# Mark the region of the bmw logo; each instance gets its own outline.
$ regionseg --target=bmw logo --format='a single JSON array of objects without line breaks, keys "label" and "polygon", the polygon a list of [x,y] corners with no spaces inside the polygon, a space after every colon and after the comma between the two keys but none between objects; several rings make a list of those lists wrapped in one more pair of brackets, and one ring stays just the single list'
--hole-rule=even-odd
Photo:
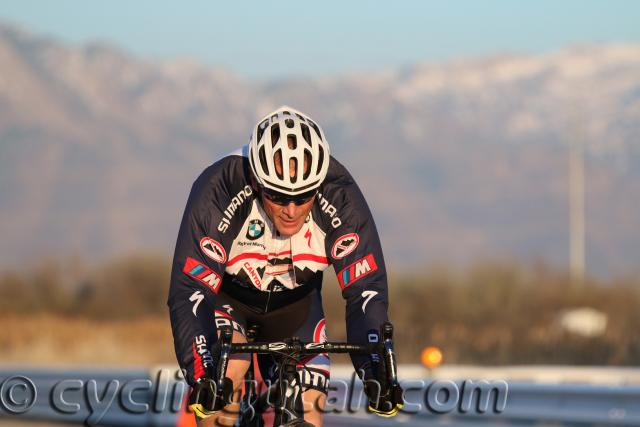
[{"label": "bmw logo", "polygon": [[255,240],[261,237],[264,233],[264,229],[265,227],[264,222],[258,219],[250,221],[246,234],[246,238],[250,240]]}]

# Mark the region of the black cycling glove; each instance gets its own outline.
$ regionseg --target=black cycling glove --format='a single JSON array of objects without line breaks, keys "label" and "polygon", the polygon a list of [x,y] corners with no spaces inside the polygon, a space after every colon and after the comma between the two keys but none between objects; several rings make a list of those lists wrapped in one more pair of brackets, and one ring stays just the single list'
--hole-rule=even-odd
[{"label": "black cycling glove", "polygon": [[395,416],[399,410],[403,405],[403,390],[399,384],[389,385],[387,377],[386,369],[383,362],[368,362],[359,369],[359,374],[364,384],[364,390],[369,400],[368,409],[372,412],[380,416],[389,417]]},{"label": "black cycling glove", "polygon": [[206,418],[225,407],[230,401],[233,391],[233,384],[231,380],[225,377],[223,381],[223,386],[218,389],[216,382],[212,379],[205,376],[199,379],[197,383],[193,386],[189,399],[189,407],[196,415],[200,419]]}]

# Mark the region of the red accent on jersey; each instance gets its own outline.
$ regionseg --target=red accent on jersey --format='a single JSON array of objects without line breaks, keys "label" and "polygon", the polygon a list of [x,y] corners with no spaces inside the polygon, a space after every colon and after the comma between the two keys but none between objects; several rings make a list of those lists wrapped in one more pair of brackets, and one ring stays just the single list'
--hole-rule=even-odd
[{"label": "red accent on jersey", "polygon": [[[326,323],[325,319],[321,319],[315,327],[314,329],[313,338],[314,342],[322,342],[326,340],[326,336],[322,337],[321,335],[322,331],[326,324]],[[321,339],[325,337],[325,340]],[[325,334],[326,335],[326,331]]]},{"label": "red accent on jersey", "polygon": [[193,343],[194,366],[194,378],[197,380],[202,377],[205,373],[201,357],[196,350],[196,348],[195,339]]},{"label": "red accent on jersey", "polygon": [[323,264],[329,264],[329,262],[328,258],[324,256],[320,256],[312,254],[297,254],[292,257],[292,261],[295,263],[297,261],[311,261]]},{"label": "red accent on jersey", "polygon": [[230,260],[227,264],[227,266],[231,266],[238,262],[239,261],[246,259],[250,259],[267,260],[268,256],[264,254],[258,253],[241,253]]},{"label": "red accent on jersey", "polygon": [[277,257],[284,255],[288,255],[292,253],[289,249],[288,251],[278,252],[279,253],[273,252],[269,253],[268,256],[260,253],[242,253],[236,256],[227,262],[227,266],[231,266],[240,261],[246,259],[250,259],[267,260],[268,258]]},{"label": "red accent on jersey", "polygon": [[214,310],[215,315],[220,315],[218,316],[224,317],[228,319],[233,320],[232,316],[229,314],[223,311],[218,310]]},{"label": "red accent on jersey", "polygon": [[312,234],[310,230],[311,229],[308,229],[305,234],[304,237],[307,238],[308,244],[309,249],[311,246],[310,239],[311,241]]},{"label": "red accent on jersey", "polygon": [[277,253],[273,252],[269,253],[269,256],[272,257],[278,257],[283,255],[287,255],[291,254],[291,251],[289,250],[287,251],[285,251]]}]

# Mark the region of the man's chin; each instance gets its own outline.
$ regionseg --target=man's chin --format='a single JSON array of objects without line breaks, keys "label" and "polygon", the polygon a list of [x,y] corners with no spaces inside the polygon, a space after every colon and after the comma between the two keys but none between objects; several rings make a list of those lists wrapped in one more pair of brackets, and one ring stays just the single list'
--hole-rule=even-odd
[{"label": "man's chin", "polygon": [[281,221],[276,222],[276,227],[281,236],[289,237],[295,234],[302,228],[303,222],[296,222],[292,224],[287,224]]}]

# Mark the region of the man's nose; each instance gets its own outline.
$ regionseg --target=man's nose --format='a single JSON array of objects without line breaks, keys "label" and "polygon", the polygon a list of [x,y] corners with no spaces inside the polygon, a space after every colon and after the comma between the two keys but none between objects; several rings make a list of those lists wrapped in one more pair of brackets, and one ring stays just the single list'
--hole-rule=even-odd
[{"label": "man's nose", "polygon": [[295,216],[297,207],[293,202],[291,202],[284,207],[284,211],[287,215],[288,216],[292,218]]}]

